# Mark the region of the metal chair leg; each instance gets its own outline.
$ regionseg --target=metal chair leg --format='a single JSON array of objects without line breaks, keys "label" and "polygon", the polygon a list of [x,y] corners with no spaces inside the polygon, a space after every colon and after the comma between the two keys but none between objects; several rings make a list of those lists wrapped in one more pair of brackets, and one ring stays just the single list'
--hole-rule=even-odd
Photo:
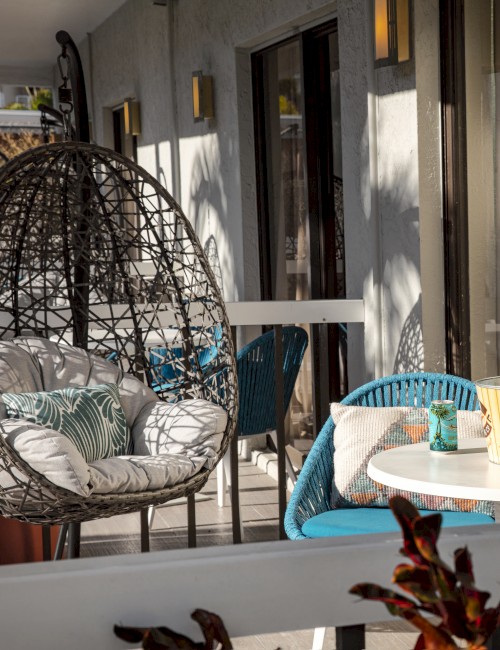
[{"label": "metal chair leg", "polygon": [[216,469],[217,483],[217,502],[219,508],[226,506],[226,499],[227,485],[225,464],[227,453],[222,460],[218,464]]},{"label": "metal chair leg", "polygon": [[44,561],[51,561],[51,525],[42,525],[42,555]]},{"label": "metal chair leg", "polygon": [[156,511],[156,507],[154,506],[149,506],[148,509],[148,520],[149,530],[151,531],[153,524],[155,516]]},{"label": "metal chair leg", "polygon": [[233,538],[233,543],[238,544],[242,542],[242,524],[240,512],[239,486],[238,463],[238,428],[237,428],[230,444],[230,456],[231,504],[232,516]]},{"label": "metal chair leg", "polygon": [[336,650],[365,650],[365,625],[354,625],[352,626],[336,627]]},{"label": "metal chair leg", "polygon": [[187,498],[187,509],[188,531],[188,547],[192,548],[196,547],[197,543],[196,538],[196,521],[195,494],[190,494]]},{"label": "metal chair leg", "polygon": [[148,508],[143,508],[145,509],[140,510],[141,546],[141,552],[149,552],[150,548],[149,523],[148,525]]},{"label": "metal chair leg", "polygon": [[68,532],[68,524],[61,525],[54,555],[54,560],[58,560],[62,559],[63,552]]},{"label": "metal chair leg", "polygon": [[68,559],[79,558],[80,556],[80,547],[81,527],[81,523],[70,523],[68,529],[68,551],[67,555]]}]

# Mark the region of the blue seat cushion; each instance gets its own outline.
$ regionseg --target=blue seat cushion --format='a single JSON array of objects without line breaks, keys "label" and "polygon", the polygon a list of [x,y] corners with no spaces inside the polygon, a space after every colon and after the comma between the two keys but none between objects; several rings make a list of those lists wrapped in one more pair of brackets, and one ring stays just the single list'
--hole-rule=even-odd
[{"label": "blue seat cushion", "polygon": [[[324,512],[309,519],[303,524],[302,529],[303,534],[311,538],[345,536],[349,535],[388,532],[396,532],[400,530],[399,525],[392,512],[389,508],[343,508]],[[495,523],[493,518],[487,515],[479,513],[452,511],[441,511],[443,518],[443,527],[464,526]],[[420,514],[424,516],[436,512],[429,510],[419,510]]]}]

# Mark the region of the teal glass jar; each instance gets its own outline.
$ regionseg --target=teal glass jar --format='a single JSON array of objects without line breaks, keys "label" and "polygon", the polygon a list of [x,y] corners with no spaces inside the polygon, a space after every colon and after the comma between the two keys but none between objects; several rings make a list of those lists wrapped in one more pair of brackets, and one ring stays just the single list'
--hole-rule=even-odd
[{"label": "teal glass jar", "polygon": [[457,410],[453,400],[433,400],[429,408],[429,435],[430,449],[433,451],[444,452],[453,451],[458,449],[457,429]]}]

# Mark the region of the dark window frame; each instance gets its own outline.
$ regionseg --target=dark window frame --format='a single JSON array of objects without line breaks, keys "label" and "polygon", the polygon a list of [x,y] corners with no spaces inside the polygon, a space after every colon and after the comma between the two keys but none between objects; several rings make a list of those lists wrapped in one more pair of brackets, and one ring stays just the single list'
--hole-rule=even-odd
[{"label": "dark window frame", "polygon": [[468,209],[467,180],[466,111],[464,20],[464,0],[440,0],[440,27],[442,138],[444,262],[446,339],[446,372],[470,379],[471,371],[469,272]]},{"label": "dark window frame", "polygon": [[443,216],[446,346],[446,372],[470,379],[471,373],[470,322],[469,275],[469,253],[467,187],[467,157],[465,92],[464,0],[440,0],[441,99],[443,180]]},{"label": "dark window frame", "polygon": [[[334,213],[328,211],[328,206],[334,211],[333,190],[333,165],[332,152],[321,143],[332,142],[330,101],[319,101],[329,94],[329,62],[326,54],[325,41],[331,33],[338,30],[338,19],[333,19],[317,27],[309,29],[252,54],[252,72],[255,152],[256,167],[260,279],[262,300],[272,300],[272,281],[270,276],[271,244],[268,226],[269,213],[268,172],[268,163],[266,155],[266,133],[265,112],[266,108],[264,58],[270,51],[297,40],[301,49],[302,69],[308,71],[310,76],[302,75],[304,106],[304,131],[307,144],[306,149],[305,173],[310,239],[311,299],[320,299],[346,296],[335,296],[336,274]],[[339,345],[339,325],[311,325],[311,346],[314,366],[313,387],[315,433],[319,432],[322,425],[329,415],[329,403],[342,398],[337,363],[324,363],[328,356],[328,349],[337,350]],[[343,384],[347,387],[347,377]]]}]

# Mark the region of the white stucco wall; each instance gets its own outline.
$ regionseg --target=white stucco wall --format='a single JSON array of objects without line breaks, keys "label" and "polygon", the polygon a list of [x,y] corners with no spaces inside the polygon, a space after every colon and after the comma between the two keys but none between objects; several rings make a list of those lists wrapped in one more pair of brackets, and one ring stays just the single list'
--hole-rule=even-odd
[{"label": "white stucco wall", "polygon": [[418,156],[419,175],[420,257],[420,275],[422,287],[422,328],[424,352],[424,366],[426,371],[445,372],[446,365],[445,348],[444,272],[443,249],[441,134],[439,27],[439,0],[425,0],[414,4],[414,34],[417,93]]},{"label": "white stucco wall", "polygon": [[[80,44],[88,78],[92,80],[94,134],[97,142],[109,144],[110,130],[103,107],[110,109],[122,103],[126,97],[132,97],[141,102],[142,132],[138,139],[138,162],[166,184],[192,221],[203,245],[215,240],[223,281],[224,296],[228,300],[257,299],[259,295],[253,137],[250,77],[243,72],[249,61],[251,45],[265,44],[280,34],[290,35],[294,22],[315,19],[318,13],[331,11],[335,3],[323,0],[276,0],[260,4],[258,12],[254,3],[237,0],[220,0],[208,3],[201,0],[170,1],[165,7],[152,5],[151,0],[130,0],[92,34],[89,43]],[[215,120],[193,123],[191,74],[200,69],[214,78]],[[244,151],[244,165],[242,169],[241,145]]]},{"label": "white stucco wall", "polygon": [[[431,125],[435,130],[439,100],[433,93],[430,111],[427,96],[432,90],[427,73],[436,81],[436,60],[417,51],[419,74],[415,73],[416,58],[404,65],[373,71],[370,5],[366,0],[281,0],[248,2],[243,0],[193,0],[171,1],[164,7],[151,4],[151,0],[130,0],[82,44],[96,141],[109,144],[109,111],[130,96],[141,102],[142,133],[138,138],[138,161],[167,186],[193,223],[203,245],[211,243],[219,262],[225,300],[256,299],[260,296],[250,52],[292,35],[298,30],[338,14],[339,34],[346,251],[348,297],[366,299],[366,325],[349,327],[349,376],[351,389],[373,377],[398,371],[424,368],[423,308],[428,317],[428,330],[441,327],[440,260],[426,267],[425,284],[439,287],[431,294],[422,288],[421,253],[421,203],[426,206],[426,240],[436,241],[435,219],[439,219],[439,155],[432,149],[436,167],[421,186],[422,165],[419,150]],[[194,124],[191,111],[191,74],[197,69],[214,77],[215,119]],[[416,16],[416,30],[421,30],[427,16],[437,20],[436,0],[420,0]],[[439,336],[431,337],[432,365],[440,357],[444,343]]]},{"label": "white stucco wall", "polygon": [[351,387],[377,376],[424,368],[422,321],[422,306],[419,174],[419,142],[415,61],[388,68],[373,70],[370,3],[360,0],[343,0],[339,5],[340,66],[341,74],[345,224],[348,297],[364,296],[366,308],[365,334],[360,327],[349,327],[349,375]]}]

